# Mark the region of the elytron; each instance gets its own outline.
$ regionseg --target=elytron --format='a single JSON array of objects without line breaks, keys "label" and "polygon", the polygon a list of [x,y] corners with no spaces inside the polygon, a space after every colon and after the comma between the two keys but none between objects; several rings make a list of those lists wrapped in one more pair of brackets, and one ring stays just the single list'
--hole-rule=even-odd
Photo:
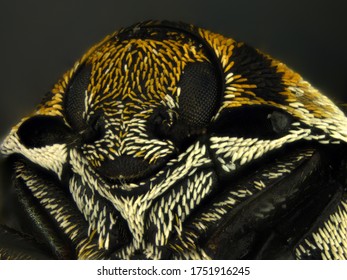
[{"label": "elytron", "polygon": [[115,32],[90,49],[54,86],[34,111],[14,126],[1,144],[6,180],[2,185],[2,213],[0,229],[0,258],[5,259],[347,259],[347,210],[346,167],[347,117],[333,102],[284,64],[248,45],[195,26],[178,23],[148,21]]}]

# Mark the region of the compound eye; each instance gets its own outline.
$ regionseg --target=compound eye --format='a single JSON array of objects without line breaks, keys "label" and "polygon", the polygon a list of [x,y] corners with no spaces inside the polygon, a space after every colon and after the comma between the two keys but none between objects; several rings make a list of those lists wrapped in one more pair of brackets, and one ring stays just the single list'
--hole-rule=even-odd
[{"label": "compound eye", "polygon": [[222,92],[221,77],[220,79],[219,68],[208,62],[196,62],[189,64],[185,67],[178,85],[180,89],[179,102],[179,117],[188,127],[204,127],[208,125],[220,105]]},{"label": "compound eye", "polygon": [[[22,143],[28,148],[37,148],[60,143],[66,143],[73,132],[65,124],[61,118],[57,117],[38,115],[40,116],[35,116],[25,121],[19,128],[17,133]],[[79,132],[86,128],[85,122],[83,119],[83,114],[85,111],[85,105],[86,91],[89,83],[91,72],[91,67],[83,65],[77,72],[71,81],[65,94],[64,101],[64,111],[66,119],[73,129]]]},{"label": "compound eye", "polygon": [[83,116],[86,110],[85,102],[87,95],[87,89],[89,84],[91,73],[91,66],[86,65],[82,65],[71,80],[64,97],[64,111],[66,118],[68,122],[75,130],[79,132],[85,129],[87,125],[85,121]]}]

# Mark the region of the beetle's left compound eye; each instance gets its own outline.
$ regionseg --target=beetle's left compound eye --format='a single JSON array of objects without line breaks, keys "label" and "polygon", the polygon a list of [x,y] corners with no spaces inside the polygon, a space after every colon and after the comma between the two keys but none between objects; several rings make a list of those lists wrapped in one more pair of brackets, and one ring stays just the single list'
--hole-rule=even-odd
[{"label": "beetle's left compound eye", "polygon": [[216,111],[221,99],[221,86],[218,68],[207,62],[196,62],[187,65],[185,68],[178,85],[180,89],[179,102],[179,118],[186,124],[191,127],[203,127],[208,124]]}]

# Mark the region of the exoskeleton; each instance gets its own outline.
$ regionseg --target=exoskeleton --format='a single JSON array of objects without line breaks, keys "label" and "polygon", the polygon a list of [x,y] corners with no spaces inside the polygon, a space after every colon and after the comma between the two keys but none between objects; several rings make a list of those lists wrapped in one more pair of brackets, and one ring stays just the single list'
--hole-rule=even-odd
[{"label": "exoskeleton", "polygon": [[1,145],[8,182],[3,189],[4,207],[0,230],[0,257],[4,259],[279,259],[347,259],[346,145],[347,139],[347,119],[342,111],[329,99],[284,64],[245,44],[198,27],[179,23],[148,21],[115,32],[90,49],[54,86],[34,111],[13,127]]}]

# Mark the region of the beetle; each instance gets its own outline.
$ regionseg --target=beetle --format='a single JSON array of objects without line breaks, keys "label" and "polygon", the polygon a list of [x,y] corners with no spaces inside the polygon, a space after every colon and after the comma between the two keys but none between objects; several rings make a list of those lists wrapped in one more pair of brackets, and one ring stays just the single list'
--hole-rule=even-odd
[{"label": "beetle", "polygon": [[3,188],[4,207],[0,230],[0,258],[5,259],[347,259],[347,226],[346,167],[347,117],[333,102],[284,64],[248,45],[192,25],[162,21],[147,21],[120,30],[108,36],[89,50],[54,86],[34,111],[14,126],[1,145],[8,182]]}]

